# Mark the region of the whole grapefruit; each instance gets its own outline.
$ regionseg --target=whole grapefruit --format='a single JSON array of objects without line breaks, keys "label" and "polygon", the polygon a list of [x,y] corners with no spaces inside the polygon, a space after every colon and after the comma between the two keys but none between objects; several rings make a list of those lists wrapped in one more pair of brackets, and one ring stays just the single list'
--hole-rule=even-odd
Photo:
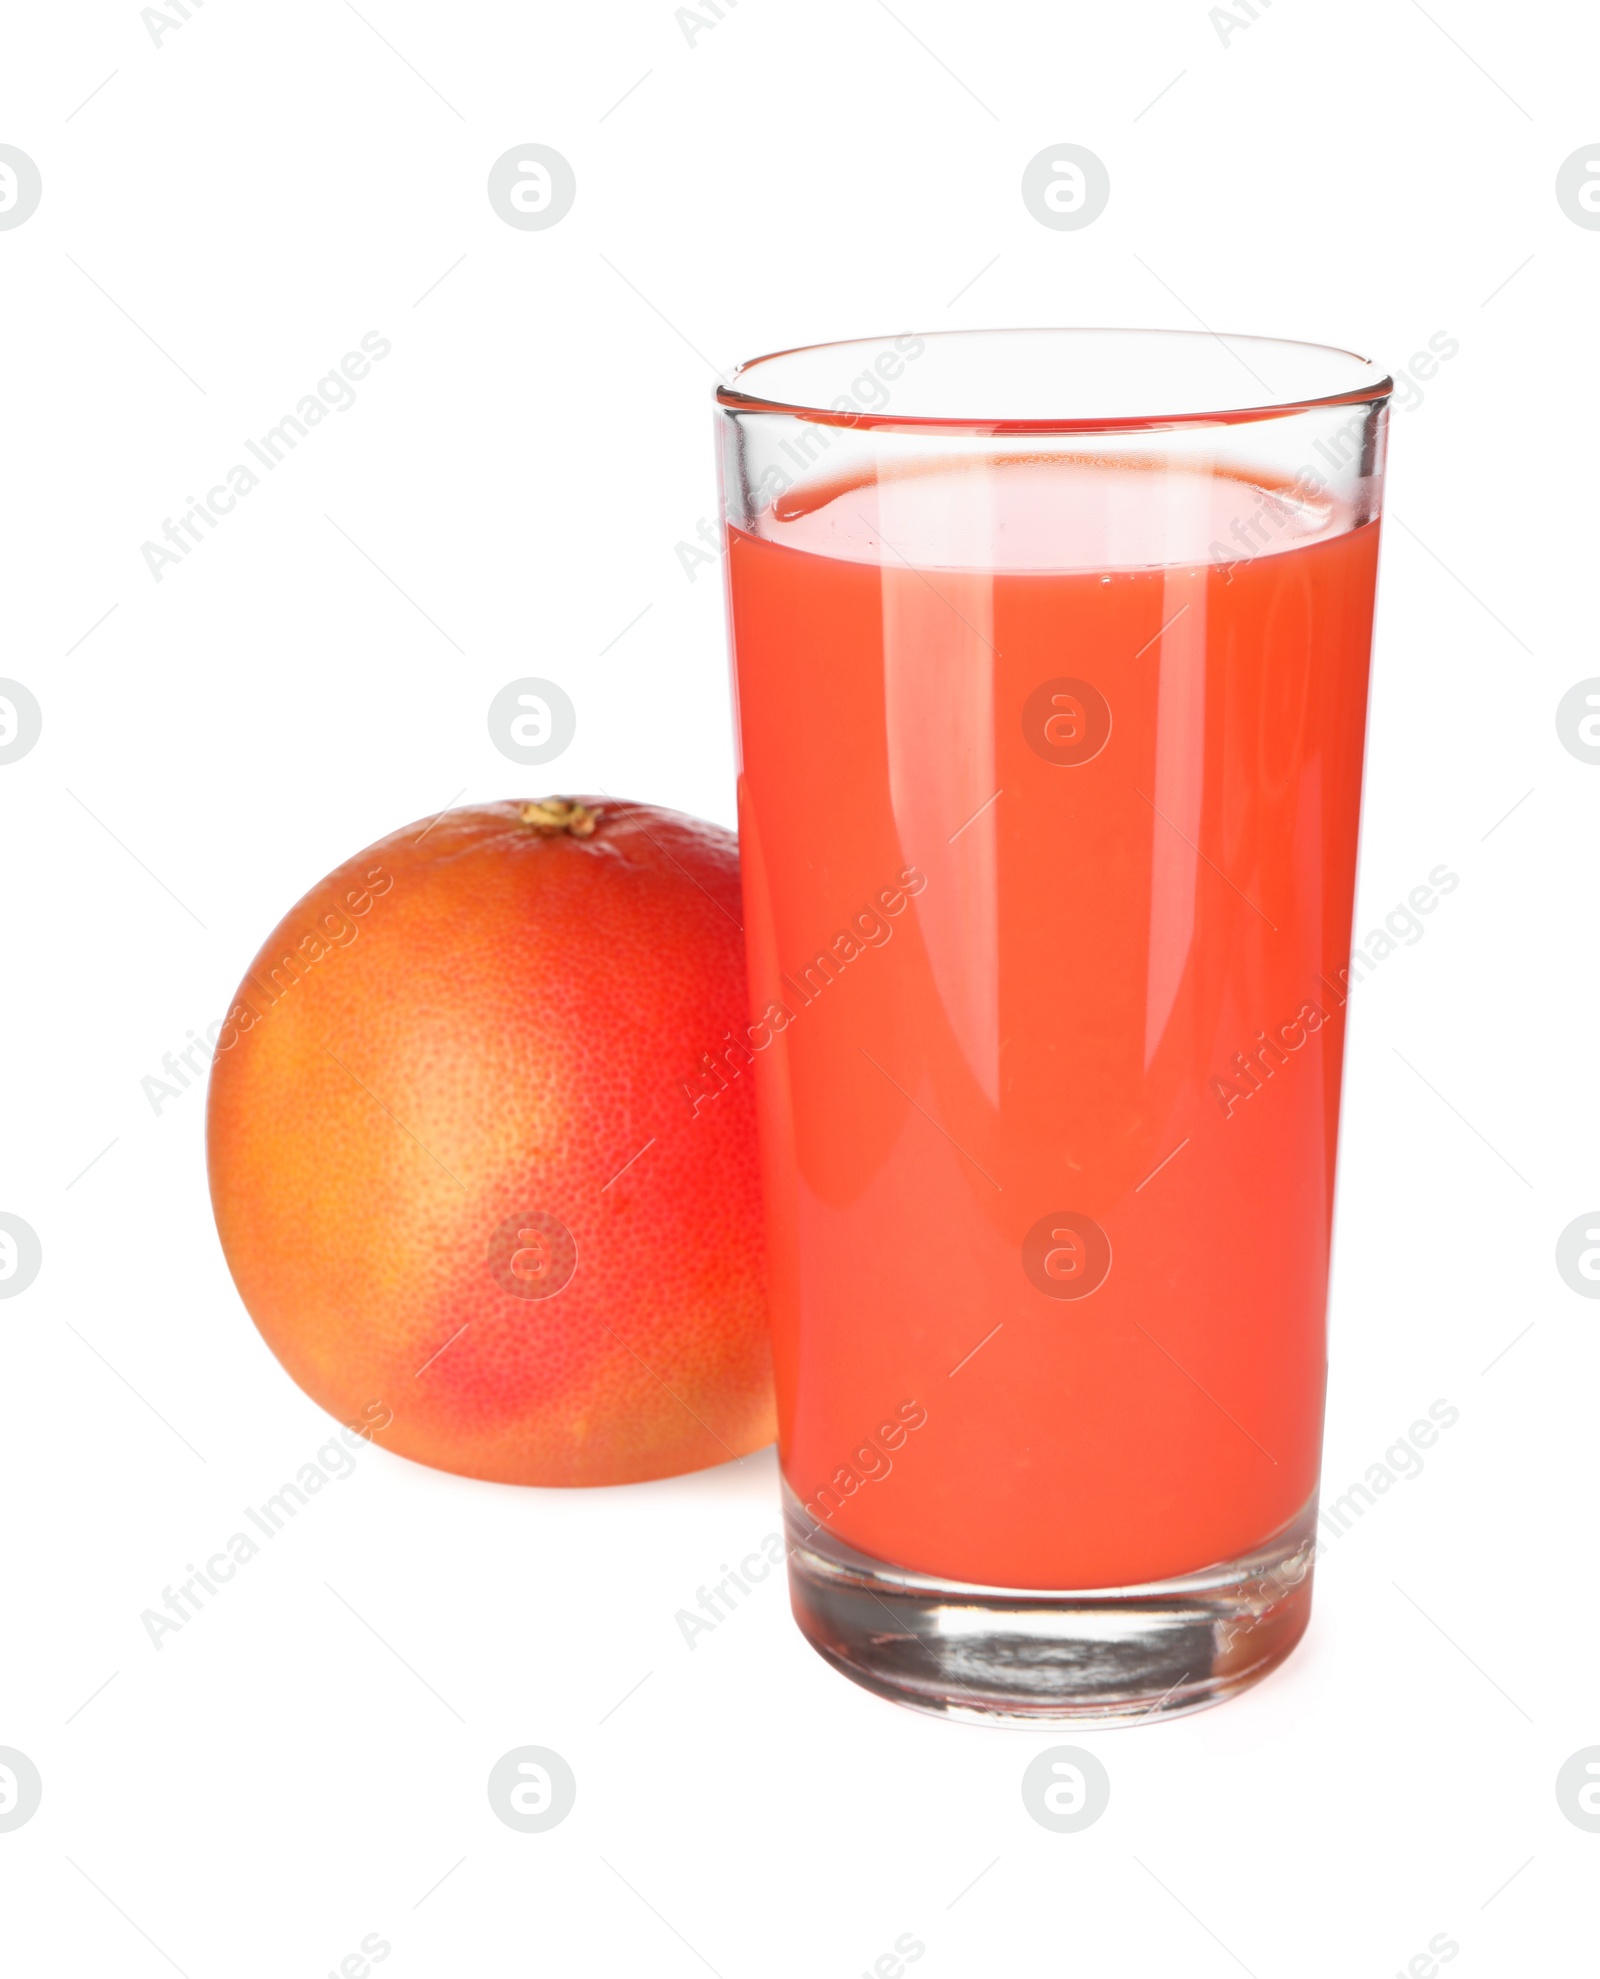
[{"label": "whole grapefruit", "polygon": [[208,1099],[208,1164],[216,1225],[238,1292],[272,1351],[307,1394],[347,1423],[392,1414],[384,1444],[426,1464],[487,1479],[543,1485],[612,1485],[692,1470],[748,1453],[774,1436],[752,1086],[725,1042],[747,1026],[736,840],[721,828],[643,804],[588,798],[464,807],[393,833],[334,871],[285,915],[245,975],[218,1039]]}]

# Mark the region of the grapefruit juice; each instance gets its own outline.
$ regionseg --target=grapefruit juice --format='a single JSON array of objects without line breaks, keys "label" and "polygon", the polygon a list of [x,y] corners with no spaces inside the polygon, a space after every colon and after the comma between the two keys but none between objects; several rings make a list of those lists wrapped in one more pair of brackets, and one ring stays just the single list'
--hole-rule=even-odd
[{"label": "grapefruit juice", "polygon": [[[839,1583],[876,1573],[903,1587],[1008,1590],[1015,1604],[1172,1582],[1280,1545],[1265,1610],[1308,1572],[1324,1398],[1326,1300],[1378,525],[1374,509],[1273,476],[1073,446],[945,452],[930,438],[920,456],[802,477],[763,512],[729,523],[727,561],[739,724],[743,885],[780,1415],[780,1456],[796,1537]],[[841,1662],[824,1588],[807,1632]]]}]

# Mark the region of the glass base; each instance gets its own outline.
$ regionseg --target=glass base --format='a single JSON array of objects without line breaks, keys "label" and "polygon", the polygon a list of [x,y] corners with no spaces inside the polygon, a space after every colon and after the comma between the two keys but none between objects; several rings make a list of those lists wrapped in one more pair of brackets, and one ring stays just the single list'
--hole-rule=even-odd
[{"label": "glass base", "polygon": [[1183,1715],[1224,1701],[1266,1676],[1290,1654],[1309,1622],[1317,1504],[1315,1495],[1292,1522],[1247,1555],[1180,1577],[1132,1586],[1086,1590],[1017,1590],[945,1581],[894,1567],[855,1551],[812,1522],[786,1485],[784,1492],[792,1607],[801,1630],[824,1658],[866,1689],[914,1709],[987,1723],[1111,1725]]}]

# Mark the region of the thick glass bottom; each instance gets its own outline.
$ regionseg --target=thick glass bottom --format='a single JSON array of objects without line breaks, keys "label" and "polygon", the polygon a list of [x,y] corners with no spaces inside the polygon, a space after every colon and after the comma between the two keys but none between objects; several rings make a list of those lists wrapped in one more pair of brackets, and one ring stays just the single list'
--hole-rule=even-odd
[{"label": "thick glass bottom", "polygon": [[851,1549],[811,1519],[785,1486],[791,1601],[799,1627],[822,1656],[854,1681],[888,1699],[923,1711],[988,1723],[1114,1725],[1186,1714],[1224,1701],[1263,1678],[1290,1654],[1310,1620],[1316,1496],[1292,1522],[1245,1556],[1172,1579],[1124,1587],[1086,1590],[1018,1590],[950,1582],[896,1568]]}]

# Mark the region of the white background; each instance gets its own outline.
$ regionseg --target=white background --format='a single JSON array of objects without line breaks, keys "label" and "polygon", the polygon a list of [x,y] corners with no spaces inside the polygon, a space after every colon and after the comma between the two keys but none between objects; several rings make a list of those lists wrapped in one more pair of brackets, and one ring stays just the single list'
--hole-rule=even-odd
[{"label": "white background", "polygon": [[[857,1974],[911,1931],[928,1973],[1393,1974],[1445,1932],[1461,1975],[1587,1970],[1599,1846],[1556,1806],[1557,1766],[1599,1737],[1592,1551],[1597,1311],[1556,1274],[1556,1236],[1596,1202],[1593,839],[1600,773],[1559,746],[1555,703],[1597,664],[1591,610],[1599,240],[1557,207],[1557,166],[1595,136],[1596,19],[1464,0],[1282,0],[1224,35],[1198,0],[1120,7],[746,0],[690,39],[664,0],[580,7],[214,0],[155,44],[131,0],[12,11],[0,84],[0,136],[39,162],[43,204],[1,243],[7,657],[45,711],[38,748],[0,771],[7,942],[0,1204],[41,1234],[40,1278],[0,1311],[0,1736],[43,1775],[40,1813],[0,1839],[0,1957],[17,1974],[322,1975],[378,1931],[393,1973]],[[536,793],[489,743],[486,704],[514,676],[553,676],[578,704],[577,742],[537,789],[605,789],[733,821],[732,759],[719,579],[687,580],[674,549],[714,510],[711,374],[761,350],[834,336],[963,325],[1198,322],[1355,346],[1398,368],[1442,331],[1460,348],[1394,420],[1358,932],[1446,861],[1462,884],[1357,994],[1352,1017],[1333,1308],[1327,1491],[1339,1493],[1440,1397],[1460,1421],[1321,1561],[1311,1635],[1283,1671],[1245,1699],[1187,1721],[1083,1738],[1111,1772],[1110,1811],[1082,1835],[1047,1833],[1019,1798],[1024,1765],[1056,1737],[943,1725],[882,1704],[829,1671],[792,1628],[779,1578],[691,1651],[673,1613],[778,1524],[773,1457],[650,1487],[568,1494],[480,1486],[370,1450],[197,1619],[154,1651],[138,1617],[326,1439],[329,1422],[280,1372],[233,1294],[208,1214],[199,1088],[153,1114],[139,1081],[220,1013],[256,944],[306,886],[368,841],[454,801]],[[334,416],[159,585],[138,550],[374,328],[394,349]],[[513,1833],[487,1805],[488,1768],[519,1744],[553,1746],[577,1771],[576,1811],[548,1835]],[[484,196],[490,163],[533,140],[573,161],[578,201],[549,232],[514,232]],[[1018,195],[1025,162],[1067,140],[1106,160],[1110,207],[1082,233],[1040,227]]]}]

